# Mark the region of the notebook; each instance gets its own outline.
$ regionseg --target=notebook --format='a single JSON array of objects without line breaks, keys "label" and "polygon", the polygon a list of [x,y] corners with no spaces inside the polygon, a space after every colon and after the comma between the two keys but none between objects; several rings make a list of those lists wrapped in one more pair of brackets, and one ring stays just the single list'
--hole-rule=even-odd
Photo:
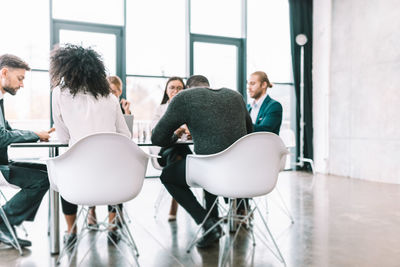
[{"label": "notebook", "polygon": [[133,133],[133,124],[134,116],[132,115],[124,115],[124,118],[129,130],[131,133],[132,135]]}]

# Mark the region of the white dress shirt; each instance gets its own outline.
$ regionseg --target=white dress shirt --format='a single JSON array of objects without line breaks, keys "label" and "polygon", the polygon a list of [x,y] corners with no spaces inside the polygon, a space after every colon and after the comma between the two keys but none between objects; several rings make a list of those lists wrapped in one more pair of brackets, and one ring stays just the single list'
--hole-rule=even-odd
[{"label": "white dress shirt", "polygon": [[88,135],[101,132],[113,132],[120,133],[130,138],[131,134],[123,116],[118,99],[110,93],[107,97],[98,96],[97,100],[91,93],[78,93],[74,96],[70,93],[68,87],[61,91],[59,87],[53,88],[52,99],[52,108],[54,124],[59,142],[67,143],[71,146],[80,139]]},{"label": "white dress shirt", "polygon": [[250,114],[253,124],[257,123],[256,122],[257,117],[261,106],[263,102],[267,96],[267,93],[266,93],[257,100],[254,99],[252,103],[251,104],[252,109],[251,110]]}]

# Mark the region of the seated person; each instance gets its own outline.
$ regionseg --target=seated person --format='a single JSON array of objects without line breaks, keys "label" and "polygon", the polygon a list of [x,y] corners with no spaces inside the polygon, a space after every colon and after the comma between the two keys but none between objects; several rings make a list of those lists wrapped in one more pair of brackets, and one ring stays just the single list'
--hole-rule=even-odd
[{"label": "seated person", "polygon": [[[161,146],[168,146],[176,142],[177,137],[174,133],[177,128],[186,123],[193,139],[195,153],[201,155],[212,154],[220,152],[227,148],[240,138],[245,135],[252,132],[253,126],[242,96],[237,92],[233,90],[225,88],[214,89],[209,87],[208,81],[204,76],[196,75],[189,78],[187,82],[188,86],[196,82],[195,88],[183,91],[174,97],[165,113],[153,130],[152,135],[152,143]],[[191,216],[197,224],[201,224],[205,220],[206,216],[217,196],[205,191],[206,208],[199,203],[186,182],[186,158],[164,167],[160,179],[168,191]],[[203,230],[210,232],[197,242],[197,247],[204,248],[210,246],[218,240],[221,236],[220,227],[211,228],[218,220],[215,215],[211,210],[211,216],[203,223]]]},{"label": "seated person", "polygon": [[[248,83],[248,89],[249,95],[253,100],[250,104],[246,105],[253,123],[254,131],[255,132],[263,131],[268,132],[272,132],[278,135],[280,128],[282,120],[282,107],[280,103],[270,97],[267,93],[267,89],[273,86],[269,80],[267,74],[261,71],[256,71],[249,76]],[[244,202],[239,200],[238,210],[238,214],[246,215],[246,208],[250,209],[247,198]]]},{"label": "seated person", "polygon": [[[122,84],[123,86],[121,79],[117,76],[108,76],[107,79],[110,85],[111,92],[119,99],[122,94]],[[121,98],[120,103],[123,114],[129,115],[131,114],[130,107],[130,102],[123,98]]]},{"label": "seated person", "polygon": [[[6,93],[15,95],[20,88],[24,86],[23,82],[26,70],[30,71],[28,64],[16,56],[8,54],[0,55],[0,154],[0,169],[1,173],[8,182],[21,188],[21,190],[3,205],[3,210],[9,221],[13,230],[15,225],[19,225],[24,221],[33,221],[43,197],[49,188],[49,184],[46,165],[23,162],[15,162],[9,161],[7,152],[8,146],[12,143],[35,142],[39,140],[44,141],[48,141],[50,137],[49,132],[45,131],[36,132],[25,130],[12,129],[5,117],[4,112],[3,98]],[[0,216],[0,242],[9,245],[14,244],[12,234]],[[17,238],[21,247],[32,246],[30,241]]]},{"label": "seated person", "polygon": [[[68,142],[70,147],[80,139],[88,135],[101,132],[113,132],[120,133],[130,138],[131,134],[125,122],[118,99],[111,94],[109,83],[107,82],[104,64],[99,54],[90,48],[85,48],[73,45],[67,45],[52,51],[50,61],[50,74],[52,90],[52,104],[54,125],[58,139],[62,142]],[[76,235],[77,229],[74,225],[76,218],[77,206],[68,202],[61,198],[62,209],[66,219],[68,228],[67,232],[63,239],[67,246],[76,243]],[[115,228],[109,230],[109,235],[114,241],[118,241],[120,237]],[[109,208],[110,213],[109,218],[110,223],[114,222],[115,212],[111,206]],[[70,64],[65,64],[65,62],[70,62]]]},{"label": "seated person", "polygon": [[[111,92],[114,95],[119,99],[122,94],[122,84],[123,86],[121,79],[117,76],[109,76],[108,75],[107,80],[110,86]],[[90,207],[89,210],[88,221],[88,225],[94,227],[98,226],[97,225],[97,217],[95,207]],[[131,115],[130,106],[130,102],[125,99],[122,98],[120,101],[121,110],[123,114]],[[111,212],[110,215],[111,217],[115,216],[115,212]],[[122,204],[119,206],[121,210],[122,208]]]},{"label": "seated person", "polygon": [[270,82],[266,73],[261,71],[256,71],[250,75],[248,82],[248,88],[249,96],[253,99],[252,103],[247,105],[254,127],[255,132],[263,131],[268,132],[272,132],[278,135],[282,121],[282,105],[277,101],[273,99],[268,95],[267,90],[268,88],[272,88],[272,84]]},{"label": "seated person", "polygon": [[[153,125],[152,129],[156,125],[167,109],[170,102],[176,94],[185,89],[184,81],[179,77],[172,77],[167,81],[164,93],[163,98],[160,105],[157,109],[154,116],[152,124]],[[188,145],[176,144],[166,147],[162,147],[159,154],[161,157],[158,161],[159,165],[164,167],[178,160],[184,159],[186,155],[192,153]],[[170,208],[168,221],[172,221],[176,220],[176,215],[178,207],[176,200],[172,199]],[[179,137],[185,135],[190,137],[190,133],[185,125],[183,125],[174,132]]]}]

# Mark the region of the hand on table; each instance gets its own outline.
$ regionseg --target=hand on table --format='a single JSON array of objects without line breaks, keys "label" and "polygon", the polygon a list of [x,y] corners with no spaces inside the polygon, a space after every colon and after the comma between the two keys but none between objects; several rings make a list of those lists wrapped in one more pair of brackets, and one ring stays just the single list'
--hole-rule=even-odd
[{"label": "hand on table", "polygon": [[51,128],[51,129],[47,131],[43,131],[35,132],[34,133],[39,137],[40,141],[49,141],[50,137],[50,133],[54,132],[55,130],[55,128]]},{"label": "hand on table", "polygon": [[186,135],[186,139],[188,140],[192,140],[192,137],[188,128],[186,124],[181,127],[182,128],[185,130],[184,134]]},{"label": "hand on table", "polygon": [[177,137],[180,138],[181,138],[181,136],[185,133],[185,129],[182,127],[179,128],[174,132]]}]

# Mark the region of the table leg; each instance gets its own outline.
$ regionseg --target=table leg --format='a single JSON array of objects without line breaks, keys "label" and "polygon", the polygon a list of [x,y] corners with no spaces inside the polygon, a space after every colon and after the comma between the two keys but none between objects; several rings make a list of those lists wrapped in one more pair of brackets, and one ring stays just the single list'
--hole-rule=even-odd
[{"label": "table leg", "polygon": [[55,190],[51,190],[49,191],[50,201],[50,250],[51,254],[58,254],[59,252],[59,245],[60,247],[59,240],[59,196],[58,192],[54,191]]},{"label": "table leg", "polygon": [[[52,255],[60,253],[59,252],[60,245],[59,236],[59,196],[58,192],[55,191],[50,189],[49,192],[50,207],[49,220],[50,226],[49,224],[50,232],[50,252]],[[50,149],[49,147],[49,155],[50,157],[54,157],[58,156],[59,152],[59,149],[55,147],[51,147]]]}]

